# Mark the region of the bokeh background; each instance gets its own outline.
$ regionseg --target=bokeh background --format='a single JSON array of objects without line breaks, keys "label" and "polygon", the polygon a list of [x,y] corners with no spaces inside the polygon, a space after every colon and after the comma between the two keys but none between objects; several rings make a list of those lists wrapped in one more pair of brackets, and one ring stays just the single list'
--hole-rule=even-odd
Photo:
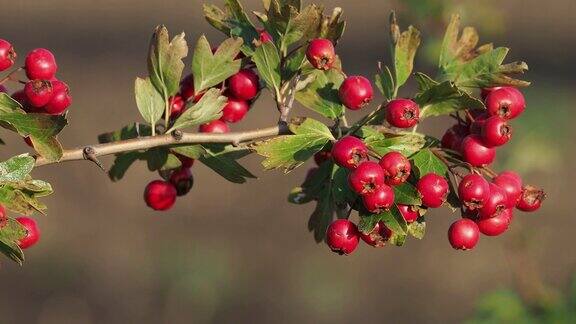
[{"label": "bokeh background", "polygon": [[[523,173],[527,182],[541,184],[550,196],[541,212],[517,215],[511,231],[500,238],[482,238],[476,250],[464,253],[451,250],[446,238],[447,227],[458,216],[443,208],[428,215],[428,233],[423,241],[410,240],[403,248],[388,247],[378,250],[362,245],[354,256],[337,257],[323,245],[316,245],[305,226],[313,205],[296,206],[286,203],[287,192],[304,178],[306,166],[285,177],[281,172],[259,172],[259,157],[248,157],[243,161],[261,178],[241,186],[228,183],[201,164],[194,165],[195,188],[168,213],[156,213],[146,207],[141,196],[146,183],[158,177],[141,164],[131,169],[123,181],[113,184],[96,166],[82,161],[34,170],[35,177],[51,182],[57,193],[46,200],[50,215],[37,218],[42,231],[41,243],[29,251],[23,268],[3,260],[0,266],[0,323],[239,323],[349,323],[354,321],[404,323],[453,323],[482,318],[494,307],[503,305],[498,298],[487,303],[485,295],[505,289],[536,311],[565,297],[576,263],[576,254],[573,250],[576,222],[573,212],[574,175],[573,166],[574,116],[576,58],[576,3],[572,0],[511,0],[505,1],[373,0],[351,1],[322,1],[327,7],[342,6],[349,24],[338,50],[347,73],[373,76],[377,60],[388,60],[387,18],[390,10],[396,8],[404,28],[411,22],[425,33],[415,69],[433,72],[438,42],[450,13],[461,12],[464,23],[478,27],[482,41],[513,48],[509,58],[526,60],[532,69],[526,76],[534,85],[525,91],[529,106],[524,116],[514,123],[516,134],[510,145],[499,151],[499,168],[514,168]],[[95,142],[98,134],[139,120],[133,97],[133,79],[146,73],[146,50],[154,25],[166,24],[172,33],[185,31],[191,44],[204,32],[214,44],[224,38],[202,19],[202,1],[94,0],[0,1],[0,37],[11,40],[22,58],[33,47],[51,48],[58,57],[61,78],[70,83],[75,102],[69,114],[70,124],[60,136],[66,148]],[[238,130],[270,125],[277,117],[269,96],[265,94],[242,124],[233,127]],[[2,131],[7,146],[0,148],[1,160],[28,149],[19,138]],[[421,129],[439,136],[449,124],[446,119],[429,119]],[[243,1],[249,9],[260,9],[260,1]],[[519,309],[504,306],[504,317]]]}]

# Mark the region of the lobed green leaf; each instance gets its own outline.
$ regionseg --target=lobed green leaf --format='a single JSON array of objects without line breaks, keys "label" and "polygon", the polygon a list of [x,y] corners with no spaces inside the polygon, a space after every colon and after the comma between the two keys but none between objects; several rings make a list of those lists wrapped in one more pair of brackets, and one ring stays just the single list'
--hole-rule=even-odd
[{"label": "lobed green leaf", "polygon": [[244,41],[240,38],[230,38],[221,43],[215,53],[212,53],[212,49],[206,37],[202,35],[199,39],[196,45],[192,62],[192,72],[194,76],[194,89],[198,94],[209,88],[218,85],[239,71],[241,66],[241,60],[236,58]]},{"label": "lobed green leaf", "polygon": [[178,92],[183,70],[185,66],[183,60],[188,54],[188,48],[184,33],[179,34],[170,41],[168,31],[165,26],[157,26],[154,32],[150,44],[148,56],[148,69],[151,82],[162,98],[167,99]]}]

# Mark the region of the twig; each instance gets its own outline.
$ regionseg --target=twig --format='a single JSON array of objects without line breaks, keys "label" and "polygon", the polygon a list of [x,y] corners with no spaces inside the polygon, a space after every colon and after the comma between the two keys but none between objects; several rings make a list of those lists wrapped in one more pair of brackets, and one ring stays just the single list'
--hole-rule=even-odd
[{"label": "twig", "polygon": [[10,81],[15,81],[21,83],[21,81],[17,79],[14,79],[14,75],[25,68],[21,67],[19,67],[11,72],[5,77],[1,79],[0,80],[0,85],[2,85],[7,81],[12,80]]}]

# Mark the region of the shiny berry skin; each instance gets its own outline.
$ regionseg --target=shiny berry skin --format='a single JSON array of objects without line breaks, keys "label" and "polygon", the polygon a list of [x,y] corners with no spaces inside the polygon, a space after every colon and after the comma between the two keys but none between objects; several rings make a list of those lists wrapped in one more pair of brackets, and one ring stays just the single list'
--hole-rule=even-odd
[{"label": "shiny berry skin", "polygon": [[24,88],[24,93],[26,94],[27,102],[34,107],[40,108],[48,104],[54,95],[52,85],[50,81],[38,80],[33,80],[28,82],[27,82]]},{"label": "shiny berry skin", "polygon": [[479,240],[479,229],[477,224],[473,221],[469,219],[461,219],[451,224],[448,233],[448,238],[451,245],[454,249],[461,250],[469,250],[474,248],[477,244]]},{"label": "shiny berry skin", "polygon": [[399,185],[403,183],[407,180],[410,175],[411,171],[411,165],[408,159],[399,152],[389,152],[380,159],[379,164],[385,172],[385,181],[387,185],[394,186]]},{"label": "shiny berry skin", "polygon": [[484,204],[482,208],[479,209],[478,215],[480,219],[485,219],[497,216],[501,212],[506,209],[507,204],[508,200],[505,190],[493,183],[490,183],[490,195]]},{"label": "shiny berry skin", "polygon": [[154,180],[147,185],[144,192],[144,199],[147,205],[151,208],[158,211],[162,211],[170,209],[174,204],[176,200],[177,195],[177,191],[172,183],[160,180]]},{"label": "shiny berry skin", "polygon": [[195,93],[194,84],[194,79],[192,74],[188,74],[180,83],[180,95],[183,99],[185,101],[191,101],[195,103],[199,101],[203,96],[204,92],[199,94]]},{"label": "shiny berry skin", "polygon": [[251,100],[257,96],[259,89],[259,78],[257,74],[252,70],[248,69],[243,69],[228,79],[228,84],[229,90],[233,97],[238,99],[247,101]]},{"label": "shiny berry skin", "polygon": [[510,177],[515,180],[519,183],[522,184],[523,182],[521,176],[517,173],[513,171],[511,171],[507,170],[509,171],[504,171],[499,174],[498,176],[500,177],[507,176],[505,177]]},{"label": "shiny berry skin", "polygon": [[367,244],[374,247],[384,247],[385,245],[390,239],[393,233],[383,222],[378,222],[373,230],[368,234],[360,233],[361,239]]},{"label": "shiny berry skin", "polygon": [[409,128],[414,126],[419,123],[420,110],[418,104],[411,100],[407,99],[396,99],[389,102],[386,108],[386,119],[389,124],[395,127],[400,128]]},{"label": "shiny berry skin", "polygon": [[42,48],[38,48],[28,53],[25,60],[25,68],[27,77],[31,80],[37,80],[35,79],[45,80],[49,80],[55,77],[57,70],[57,66],[55,58],[51,51]]},{"label": "shiny berry skin", "polygon": [[482,126],[481,132],[481,136],[483,141],[485,145],[493,147],[497,146],[501,146],[507,143],[511,139],[512,135],[512,128],[505,119],[498,116],[492,116],[485,121]]},{"label": "shiny berry skin", "polygon": [[42,108],[43,112],[53,115],[57,115],[61,114],[67,110],[72,103],[72,98],[69,92],[69,88],[67,84],[63,82],[55,79],[52,83],[53,94],[52,98],[49,103]]},{"label": "shiny berry skin", "polygon": [[512,219],[512,209],[506,209],[494,217],[486,219],[482,219],[477,221],[476,222],[481,233],[487,236],[497,236],[503,233],[508,230],[510,224]]},{"label": "shiny berry skin", "polygon": [[490,88],[485,88],[481,89],[481,99],[485,101],[487,96],[492,92],[499,89],[504,88],[502,87],[494,87]]},{"label": "shiny berry skin", "polygon": [[267,31],[263,29],[260,29],[258,30],[259,34],[259,38],[260,42],[264,43],[273,42],[273,38],[272,37]]},{"label": "shiny berry skin", "polygon": [[437,174],[433,173],[429,173],[422,177],[418,182],[416,187],[422,200],[423,205],[430,208],[437,208],[441,206],[445,203],[449,192],[449,186],[447,180],[443,177]]},{"label": "shiny berry skin", "polygon": [[333,159],[336,164],[342,167],[349,169],[353,169],[357,168],[359,164],[363,162],[368,160],[368,149],[364,142],[356,137],[350,136],[346,136],[337,141],[333,146],[331,153]]},{"label": "shiny berry skin", "polygon": [[26,231],[26,235],[18,242],[18,246],[22,249],[26,249],[31,247],[39,241],[40,237],[40,232],[34,219],[27,217],[19,217],[15,219],[24,227]]},{"label": "shiny berry skin", "polygon": [[331,151],[319,151],[321,152],[317,152],[314,156],[314,159],[315,163],[319,166],[323,164],[323,163],[332,159],[332,155]]},{"label": "shiny berry skin", "polygon": [[359,195],[363,195],[374,192],[385,184],[385,178],[383,169],[382,169],[377,162],[370,161],[363,162],[355,169],[349,174],[348,180],[350,188]]},{"label": "shiny berry skin", "polygon": [[545,200],[546,196],[545,192],[541,189],[530,185],[527,185],[522,188],[522,194],[516,206],[516,208],[522,211],[527,212],[532,212],[538,210],[541,206],[542,202]]},{"label": "shiny berry skin", "polygon": [[185,101],[182,96],[178,95],[169,98],[170,113],[170,117],[172,118],[176,118],[182,114],[185,108]]},{"label": "shiny berry skin", "polygon": [[343,254],[346,255],[351,254],[357,247],[359,242],[360,234],[358,230],[356,225],[348,220],[344,219],[339,219],[332,222],[327,229],[326,238],[327,243],[331,250],[341,255]]},{"label": "shiny berry skin", "polygon": [[370,213],[374,213],[378,214],[390,209],[390,208],[394,203],[394,190],[390,186],[386,185],[382,185],[377,189],[373,192],[365,194],[362,198],[365,207]]},{"label": "shiny berry skin", "polygon": [[7,41],[3,39],[0,39],[0,72],[10,68],[11,67],[12,67],[17,57],[16,53],[12,45]]},{"label": "shiny berry skin", "polygon": [[222,115],[221,120],[231,123],[235,123],[240,121],[244,118],[247,113],[249,109],[249,105],[246,101],[242,100],[238,100],[233,98],[229,98],[227,103],[224,107],[222,111]]},{"label": "shiny berry skin", "polygon": [[461,181],[458,188],[458,195],[464,206],[471,210],[474,210],[482,208],[487,199],[490,197],[490,186],[487,180],[480,175],[472,173],[465,176]]},{"label": "shiny berry skin", "polygon": [[518,89],[511,87],[503,87],[493,91],[488,94],[485,101],[487,109],[490,115],[495,116],[499,116],[505,119],[514,119],[523,113],[526,107],[524,96]]},{"label": "shiny berry skin", "polygon": [[171,175],[169,180],[176,189],[177,193],[177,196],[181,196],[185,195],[190,191],[193,186],[193,177],[190,169],[183,167],[174,171]]},{"label": "shiny berry skin", "polygon": [[446,131],[441,140],[441,144],[443,148],[450,149],[450,150],[459,151],[463,139],[470,134],[469,128],[464,125],[455,124]]},{"label": "shiny berry skin", "polygon": [[483,167],[492,163],[496,156],[496,152],[495,148],[491,147],[487,147],[483,142],[480,136],[476,135],[468,135],[462,142],[461,148],[461,152],[463,160],[475,167]]},{"label": "shiny berry skin", "polygon": [[397,206],[400,212],[407,223],[411,223],[415,221],[420,217],[418,209],[414,206],[398,204]]},{"label": "shiny berry skin", "polygon": [[308,46],[306,53],[306,57],[312,66],[317,69],[324,70],[329,70],[333,66],[336,57],[334,45],[330,40],[326,39],[319,38],[311,41]]},{"label": "shiny berry skin", "polygon": [[371,84],[369,80],[362,76],[351,76],[346,78],[342,84],[339,89],[339,97],[342,103],[349,109],[354,110],[358,110],[369,104],[373,98],[373,89]]},{"label": "shiny berry skin", "polygon": [[518,202],[522,194],[522,182],[520,182],[514,177],[502,173],[493,179],[493,183],[503,189],[506,193],[507,199],[506,208],[514,208]]},{"label": "shiny berry skin", "polygon": [[220,120],[215,120],[208,123],[200,125],[199,128],[199,132],[204,133],[227,133],[230,131],[228,125],[224,122]]}]

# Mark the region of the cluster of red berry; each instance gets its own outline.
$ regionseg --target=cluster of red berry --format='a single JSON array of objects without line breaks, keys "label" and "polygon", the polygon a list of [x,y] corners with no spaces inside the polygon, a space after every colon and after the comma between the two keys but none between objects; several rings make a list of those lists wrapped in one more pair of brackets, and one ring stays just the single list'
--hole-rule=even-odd
[{"label": "cluster of red berry", "polygon": [[[29,217],[22,216],[15,219],[18,222],[23,226],[26,232],[24,237],[18,241],[18,246],[22,249],[26,249],[36,244],[39,240],[40,236],[40,232],[34,219]],[[0,228],[4,227],[8,221],[7,215],[4,206],[0,204]]]}]

